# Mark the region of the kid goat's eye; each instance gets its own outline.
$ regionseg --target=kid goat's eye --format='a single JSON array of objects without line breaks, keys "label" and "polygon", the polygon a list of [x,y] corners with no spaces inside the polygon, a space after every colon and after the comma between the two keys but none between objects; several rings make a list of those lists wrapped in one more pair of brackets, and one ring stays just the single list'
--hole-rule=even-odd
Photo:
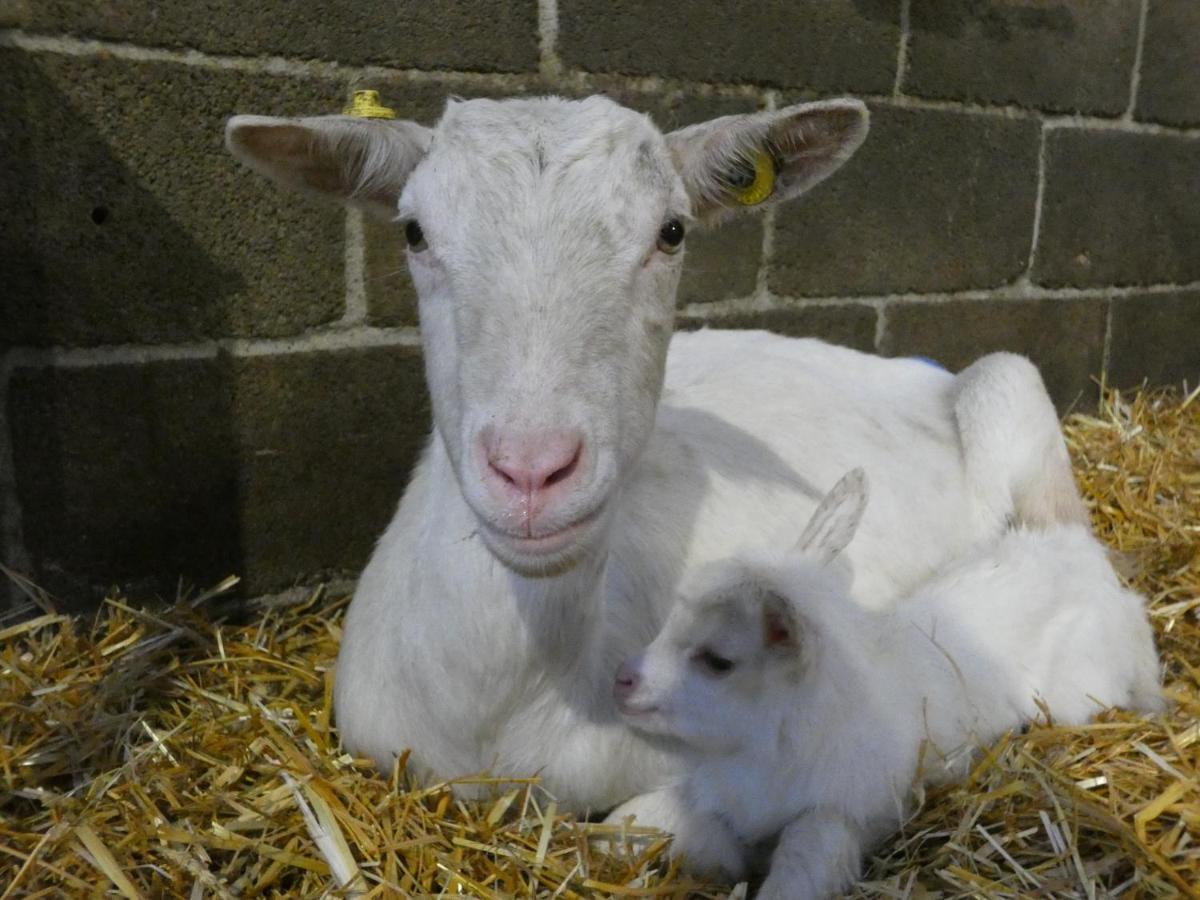
[{"label": "kid goat's eye", "polygon": [[693,657],[710,675],[719,676],[727,674],[735,668],[735,662],[718,654],[709,648],[701,648]]},{"label": "kid goat's eye", "polygon": [[423,232],[419,224],[415,219],[410,219],[405,226],[405,236],[409,248],[414,251],[419,251],[425,249],[426,244]]},{"label": "kid goat's eye", "polygon": [[664,224],[660,230],[657,243],[658,249],[665,253],[672,254],[678,251],[682,244],[685,232],[682,223],[677,219],[671,219]]}]

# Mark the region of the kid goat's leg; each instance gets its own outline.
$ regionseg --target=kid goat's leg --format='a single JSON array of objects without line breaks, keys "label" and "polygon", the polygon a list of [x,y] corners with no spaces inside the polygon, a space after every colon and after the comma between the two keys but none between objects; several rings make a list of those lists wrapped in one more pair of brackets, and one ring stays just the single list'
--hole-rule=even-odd
[{"label": "kid goat's leg", "polygon": [[757,896],[758,900],[819,900],[841,890],[856,879],[861,866],[862,840],[858,828],[836,810],[814,809],[804,814],[784,828],[771,859],[770,870]]},{"label": "kid goat's leg", "polygon": [[727,825],[717,817],[692,810],[684,801],[680,788],[672,787],[637,796],[610,813],[605,821],[610,824],[623,824],[632,817],[636,825],[656,828],[673,834],[671,856],[683,856],[685,870],[723,880],[737,881],[744,877],[746,865],[746,848]]}]

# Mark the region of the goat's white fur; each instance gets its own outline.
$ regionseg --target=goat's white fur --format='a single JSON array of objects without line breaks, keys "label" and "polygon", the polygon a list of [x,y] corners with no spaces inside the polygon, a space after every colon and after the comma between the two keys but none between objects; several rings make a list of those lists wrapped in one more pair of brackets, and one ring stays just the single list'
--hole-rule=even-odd
[{"label": "goat's white fur", "polygon": [[[410,769],[425,779],[488,769],[505,774],[539,772],[565,809],[604,809],[661,784],[678,763],[672,753],[621,724],[609,690],[616,665],[655,636],[682,579],[703,563],[749,547],[778,545],[812,512],[826,483],[859,464],[883,486],[847,559],[860,601],[881,604],[979,541],[994,539],[1013,515],[1045,512],[1022,493],[1075,496],[1052,407],[1034,367],[1016,356],[990,356],[958,378],[916,361],[886,360],[821,343],[754,332],[707,331],[670,337],[681,257],[654,249],[664,220],[710,218],[732,204],[719,192],[724,174],[755,141],[766,140],[779,168],[778,201],[816,184],[847,158],[866,133],[866,107],[844,99],[719,120],[663,136],[646,117],[599,97],[583,100],[452,101],[434,130],[409,123],[234,117],[226,130],[231,153],[285,186],[342,198],[391,219],[419,221],[429,248],[411,252],[435,430],[398,511],[364,572],[345,622],[335,697],[337,721],[345,746],[389,768],[396,753],[411,747]],[[512,516],[482,489],[477,436],[484,427],[579,430],[585,449],[570,489],[546,514],[547,529],[576,525],[576,538],[561,552],[534,560],[505,534]],[[959,427],[1022,410],[1033,412],[1016,430]],[[1029,473],[1024,461],[1050,447],[1046,465]]]},{"label": "goat's white fur", "polygon": [[[913,785],[965,776],[974,750],[1038,717],[1042,705],[1059,724],[1083,723],[1108,705],[1150,712],[1162,708],[1157,656],[1142,598],[1121,586],[1100,543],[1081,524],[1017,530],[952,564],[887,611],[867,610],[851,601],[845,577],[823,564],[838,542],[850,539],[866,498],[861,473],[841,482],[805,533],[827,538],[819,549],[808,544],[784,560],[764,553],[712,565],[700,595],[678,602],[658,636],[632,668],[640,679],[624,703],[635,727],[685,741],[691,769],[680,783],[611,815],[613,821],[647,809],[655,822],[669,821],[676,832],[675,848],[693,868],[741,878],[753,847],[782,831],[760,898],[822,897],[853,880],[865,848],[894,829],[909,808]],[[734,662],[728,673],[705,669],[705,652]]]}]

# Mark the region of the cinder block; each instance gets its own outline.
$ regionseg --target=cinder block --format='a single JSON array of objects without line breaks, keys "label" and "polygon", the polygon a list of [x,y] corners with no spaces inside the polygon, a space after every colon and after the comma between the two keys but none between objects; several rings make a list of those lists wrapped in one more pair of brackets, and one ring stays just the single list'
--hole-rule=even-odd
[{"label": "cinder block", "polygon": [[900,292],[932,292],[1001,286],[1024,272],[1030,245],[1036,195],[1038,135],[1037,123],[994,116],[876,106],[872,110],[872,129],[864,145],[845,167],[805,196],[779,209],[769,283],[773,293],[784,296],[879,295]]},{"label": "cinder block", "polygon": [[742,215],[714,228],[693,228],[686,236],[687,249],[678,294],[679,304],[707,302],[750,296],[755,291],[763,241],[763,223],[760,215]]},{"label": "cinder block", "polygon": [[1174,293],[1119,297],[1112,300],[1110,351],[1108,377],[1111,384],[1132,389],[1146,380],[1150,385],[1180,385],[1185,380],[1190,390],[1200,384],[1200,291],[1182,291]]},{"label": "cinder block", "polygon": [[1171,136],[1065,129],[1047,134],[1045,191],[1034,277],[1039,283],[1054,286],[1130,285],[1200,280],[1200,203],[1200,140]]},{"label": "cinder block", "polygon": [[0,178],[0,277],[7,295],[0,307],[0,328],[14,343],[86,345],[129,342],[185,341],[217,336],[274,336],[290,334],[340,317],[344,304],[342,211],[287,194],[237,164],[222,148],[225,118],[236,112],[295,114],[337,110],[344,92],[332,84],[113,58],[83,58],[0,50]]},{"label": "cinder block", "polygon": [[88,0],[51,0],[35,4],[32,28],[158,46],[194,48],[216,54],[281,56],[419,68],[468,69],[474,71],[518,71],[536,68],[538,60],[537,7],[533,2],[516,3],[494,0],[449,3],[405,0],[383,3],[366,0],[310,0],[303,3],[269,0],[250,3],[226,0],[198,3],[133,0],[99,3]]},{"label": "cinder block", "polygon": [[1174,125],[1193,126],[1200,124],[1200,4],[1193,0],[1152,0],[1149,6],[1143,50],[1139,88],[1135,111],[1138,118]]},{"label": "cinder block", "polygon": [[917,96],[1037,107],[1049,110],[1117,115],[1127,107],[1138,30],[1139,4],[1133,0],[1059,0],[1053,3],[1031,3],[1026,0],[992,0],[986,4],[972,0],[921,0],[912,4],[907,69],[902,91]]},{"label": "cinder block", "polygon": [[594,92],[600,93],[623,105],[648,115],[664,133],[718,117],[753,112],[762,108],[761,98],[753,96],[742,96],[708,93],[702,88],[659,88],[652,91],[633,90],[619,78],[600,75],[591,80],[591,90],[570,92],[572,96],[582,97]]},{"label": "cinder block", "polygon": [[1028,300],[968,300],[889,304],[885,310],[885,326],[879,352],[889,356],[927,356],[954,372],[962,369],[984,354],[1006,350],[1028,356],[1038,367],[1059,411],[1093,408],[1099,394],[1094,380],[1102,369],[1107,304],[1103,298]]},{"label": "cinder block", "polygon": [[286,587],[300,577],[331,571],[357,573],[393,512],[430,427],[420,352],[414,348],[395,347],[332,352],[64,369],[20,369],[14,374],[9,401],[18,492],[24,515],[25,540],[43,582],[64,593],[64,600],[95,597],[113,582],[172,595],[178,579],[205,585],[234,572],[242,576],[245,589],[253,593]]},{"label": "cinder block", "polygon": [[24,541],[35,563],[37,580],[71,606],[86,606],[114,583],[134,588],[142,598],[155,592],[172,599],[178,578],[204,586],[241,569],[237,450],[232,439],[234,396],[227,367],[215,359],[69,369],[16,369],[10,385],[9,406],[16,482],[23,515]]},{"label": "cinder block", "polygon": [[238,359],[234,369],[236,395],[235,440],[239,449],[241,549],[249,590],[260,591],[284,587],[299,575],[330,570],[358,573],[395,509],[418,453],[428,439],[430,424],[422,358],[416,348],[388,347],[338,352],[278,355]]},{"label": "cinder block", "polygon": [[794,337],[810,337],[868,352],[874,348],[877,313],[873,307],[863,304],[839,304],[835,305],[801,305],[762,311],[733,313],[703,317],[683,317],[677,323],[678,330],[694,330],[705,327],[724,329],[761,329]]},{"label": "cinder block", "polygon": [[368,319],[371,324],[382,326],[414,326],[418,324],[417,296],[408,271],[405,253],[405,239],[402,228],[395,224],[368,219],[364,223],[364,277],[368,308]]},{"label": "cinder block", "polygon": [[890,90],[894,79],[899,35],[899,2],[892,0],[767,0],[731,5],[698,0],[598,3],[585,0],[560,0],[558,49],[565,64],[590,71],[656,75],[710,82],[748,82],[831,91],[880,92]]},{"label": "cinder block", "polygon": [[11,28],[18,28],[27,26],[32,18],[28,0],[0,0],[0,27]]}]

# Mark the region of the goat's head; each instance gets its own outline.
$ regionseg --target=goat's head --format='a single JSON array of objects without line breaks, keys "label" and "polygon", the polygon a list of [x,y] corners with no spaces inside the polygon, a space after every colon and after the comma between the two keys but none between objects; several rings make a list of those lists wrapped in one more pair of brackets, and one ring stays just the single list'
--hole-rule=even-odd
[{"label": "goat's head", "polygon": [[841,166],[863,140],[867,129],[866,107],[853,100],[828,101],[715,120],[664,135],[645,117],[599,96],[580,101],[556,99],[451,101],[433,130],[411,122],[335,116],[297,119],[237,116],[227,124],[227,146],[239,160],[287,187],[336,198],[396,224],[396,242],[407,241],[408,264],[419,296],[419,312],[435,426],[486,543],[500,560],[525,575],[568,569],[602,539],[612,496],[649,437],[662,382],[686,231],[747,203],[757,209],[797,195]]}]

